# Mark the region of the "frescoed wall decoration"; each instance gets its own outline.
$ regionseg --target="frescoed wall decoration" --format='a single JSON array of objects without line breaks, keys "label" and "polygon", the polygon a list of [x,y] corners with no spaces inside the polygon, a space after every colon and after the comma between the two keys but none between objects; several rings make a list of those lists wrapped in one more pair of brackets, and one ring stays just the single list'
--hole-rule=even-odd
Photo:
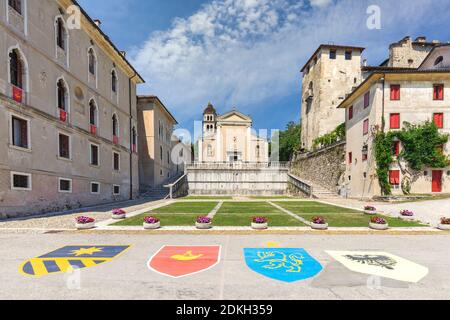
[{"label": "frescoed wall decoration", "polygon": [[21,265],[19,271],[24,275],[37,277],[44,276],[49,274],[64,273],[77,269],[82,269],[97,266],[113,260],[126,251],[131,246],[107,246],[90,245],[86,246],[67,246],[39,257],[28,260]]},{"label": "frescoed wall decoration", "polygon": [[221,246],[163,246],[148,262],[148,266],[150,270],[169,277],[178,278],[200,273],[210,269],[220,263],[221,250]]},{"label": "frescoed wall decoration", "polygon": [[345,251],[326,251],[329,255],[352,271],[365,274],[371,275],[407,282],[416,283],[426,277],[429,271],[428,268],[389,253],[381,252]]},{"label": "frescoed wall decoration", "polygon": [[289,283],[307,279],[316,276],[322,269],[321,264],[311,256],[303,249],[287,248],[259,248],[255,249],[249,248],[244,250],[245,259],[247,264],[250,269],[262,275],[272,279]]}]

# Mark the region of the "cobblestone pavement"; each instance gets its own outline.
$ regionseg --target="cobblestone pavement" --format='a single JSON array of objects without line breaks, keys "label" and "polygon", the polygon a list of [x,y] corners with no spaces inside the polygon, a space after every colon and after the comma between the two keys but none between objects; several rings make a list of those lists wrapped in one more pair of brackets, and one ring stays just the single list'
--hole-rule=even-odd
[{"label": "cobblestone pavement", "polygon": [[128,213],[144,209],[164,202],[167,200],[153,201],[147,201],[140,199],[142,200],[130,201],[105,205],[82,209],[68,213],[56,213],[40,216],[33,216],[15,219],[4,220],[0,220],[0,229],[52,229],[56,230],[65,229],[74,229],[75,224],[74,219],[81,215],[87,215],[92,218],[96,219],[96,223],[111,219],[111,211],[115,208],[123,208]]}]

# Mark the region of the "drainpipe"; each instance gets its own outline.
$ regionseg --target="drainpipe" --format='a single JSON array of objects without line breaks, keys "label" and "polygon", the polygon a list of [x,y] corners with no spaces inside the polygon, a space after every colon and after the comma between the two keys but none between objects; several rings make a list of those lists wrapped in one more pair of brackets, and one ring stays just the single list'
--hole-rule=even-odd
[{"label": "drainpipe", "polygon": [[383,74],[382,81],[382,131],[384,134],[385,130],[385,95],[385,74]]},{"label": "drainpipe", "polygon": [[137,75],[136,71],[134,74],[130,79],[129,77],[129,106],[130,126],[130,161],[129,165],[130,175],[130,194],[129,199],[133,201],[133,145],[133,136],[132,131],[133,125],[132,104],[132,95],[131,91],[132,87],[132,81]]}]

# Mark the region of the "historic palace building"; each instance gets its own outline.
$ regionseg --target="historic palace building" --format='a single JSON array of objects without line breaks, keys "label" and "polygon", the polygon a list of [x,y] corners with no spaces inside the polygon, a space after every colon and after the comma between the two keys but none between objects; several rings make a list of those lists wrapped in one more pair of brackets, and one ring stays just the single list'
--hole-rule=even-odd
[{"label": "historic palace building", "polygon": [[0,5],[0,122],[0,216],[4,217],[69,209],[132,198],[138,194],[139,183],[138,168],[136,86],[145,82],[127,60],[124,52],[120,52],[102,31],[100,21],[94,21],[81,9],[80,28],[68,23],[75,11],[66,9],[78,3],[71,0],[45,1],[23,0],[1,0]]},{"label": "historic palace building", "polygon": [[243,162],[266,163],[269,161],[269,154],[268,141],[257,136],[252,129],[252,119],[248,116],[236,110],[228,112],[222,115],[218,115],[212,104],[209,104],[203,114],[203,137],[199,140],[198,151],[198,162]]}]

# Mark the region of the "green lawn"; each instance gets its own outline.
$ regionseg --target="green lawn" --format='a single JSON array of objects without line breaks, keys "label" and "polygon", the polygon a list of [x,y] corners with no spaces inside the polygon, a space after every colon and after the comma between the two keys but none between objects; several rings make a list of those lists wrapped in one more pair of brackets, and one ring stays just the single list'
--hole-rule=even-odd
[{"label": "green lawn", "polygon": [[224,202],[218,213],[220,214],[224,213],[235,214],[245,214],[258,215],[277,214],[284,213],[272,206],[266,202]]},{"label": "green lawn", "polygon": [[178,214],[183,213],[187,214],[206,215],[208,214],[217,206],[218,202],[179,202],[167,206],[156,209],[152,211],[155,214],[171,214],[173,213]]},{"label": "green lawn", "polygon": [[112,225],[115,226],[143,226],[143,219],[147,216],[155,216],[161,220],[161,226],[194,226],[196,220],[199,215],[195,214],[161,214],[147,213],[135,217],[123,220]]},{"label": "green lawn", "polygon": [[[304,202],[291,202],[287,203],[279,202],[278,205],[300,216],[308,221],[310,221],[316,216],[320,215],[326,219],[330,227],[367,227],[371,218],[370,216],[365,215],[361,212],[345,208],[323,204],[317,202],[304,204]],[[387,220],[391,228],[392,227],[425,227],[421,223],[406,221],[396,218],[391,218],[379,215]]]},{"label": "green lawn", "polygon": [[[228,213],[218,213],[213,220],[213,224],[216,226],[245,226],[247,227],[251,225],[252,218],[256,215],[253,214],[243,213],[236,214]],[[275,214],[274,213],[270,214],[263,214],[264,217],[268,218],[270,227],[299,227],[305,226],[303,223],[284,213]]]},{"label": "green lawn", "polygon": [[181,198],[178,200],[231,200],[234,198],[230,196],[189,196],[187,197]]},{"label": "green lawn", "polygon": [[260,200],[272,200],[270,199],[279,200],[289,200],[302,199],[300,198],[285,196],[250,196],[249,199]]}]

